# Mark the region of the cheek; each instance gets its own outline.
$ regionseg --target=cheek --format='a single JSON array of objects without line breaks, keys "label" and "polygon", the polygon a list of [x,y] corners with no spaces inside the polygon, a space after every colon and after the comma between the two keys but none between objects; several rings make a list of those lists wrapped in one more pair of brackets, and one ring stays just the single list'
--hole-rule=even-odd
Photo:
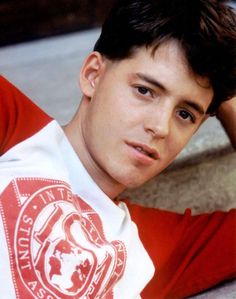
[{"label": "cheek", "polygon": [[87,142],[91,143],[93,147],[98,148],[101,150],[102,147],[104,152],[107,146],[111,143],[114,138],[119,135],[119,131],[122,125],[122,119],[118,113],[114,113],[118,109],[112,109],[110,105],[105,105],[106,104],[104,101],[104,105],[98,105],[91,106],[91,109],[89,109],[86,117],[85,126],[85,131]]},{"label": "cheek", "polygon": [[168,147],[168,148],[170,159],[174,160],[177,155],[183,150],[188,143],[191,138],[193,134],[193,132],[181,130],[176,130],[171,136],[169,140]]}]

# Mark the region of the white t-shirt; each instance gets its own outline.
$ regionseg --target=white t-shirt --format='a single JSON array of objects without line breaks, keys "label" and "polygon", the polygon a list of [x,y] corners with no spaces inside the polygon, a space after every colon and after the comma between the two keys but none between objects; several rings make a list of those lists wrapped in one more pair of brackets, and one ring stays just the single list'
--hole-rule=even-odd
[{"label": "white t-shirt", "polygon": [[124,203],[116,204],[98,187],[84,168],[57,122],[53,121],[31,137],[13,147],[0,158],[0,197],[1,201],[0,210],[0,294],[1,299],[25,298],[80,298],[93,299],[98,298],[113,299],[132,299],[139,298],[142,290],[153,275],[154,269],[152,262],[142,244],[139,238],[136,226],[131,220],[127,207]]}]

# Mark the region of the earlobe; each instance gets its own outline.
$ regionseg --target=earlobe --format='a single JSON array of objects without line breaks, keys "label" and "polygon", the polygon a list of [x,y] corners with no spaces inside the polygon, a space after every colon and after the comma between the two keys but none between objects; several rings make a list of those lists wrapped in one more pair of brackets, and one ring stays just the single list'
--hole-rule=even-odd
[{"label": "earlobe", "polygon": [[98,52],[93,52],[89,54],[89,55],[85,60],[81,69],[80,74],[80,78],[79,76],[81,90],[84,95],[90,99],[93,95],[95,90],[102,72],[104,65],[104,59],[102,55]]}]

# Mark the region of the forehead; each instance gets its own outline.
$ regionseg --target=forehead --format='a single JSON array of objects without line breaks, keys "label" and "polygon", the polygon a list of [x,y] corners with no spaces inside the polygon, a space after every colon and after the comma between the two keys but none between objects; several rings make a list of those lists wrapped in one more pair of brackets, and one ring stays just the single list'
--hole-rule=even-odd
[{"label": "forehead", "polygon": [[166,65],[172,72],[177,69],[182,72],[187,74],[191,79],[195,79],[202,87],[211,88],[211,86],[209,78],[201,76],[194,72],[191,66],[188,61],[184,50],[182,46],[179,41],[174,39],[170,39],[158,45],[147,47],[143,47],[135,50],[133,58],[139,60],[141,55],[143,60],[148,60],[152,61],[153,65]]},{"label": "forehead", "polygon": [[160,71],[160,66],[164,65],[168,66],[169,70],[173,72],[177,69],[182,72],[187,73],[193,78],[194,77],[196,81],[201,82],[201,85],[207,88],[211,87],[209,79],[205,77],[202,77],[193,72],[193,71],[187,60],[185,53],[181,45],[178,41],[174,39],[170,39],[158,45],[151,46],[145,47],[146,46],[141,47],[137,47],[132,51],[131,55],[126,58],[119,60],[111,61],[109,62],[115,66],[122,62],[128,62],[130,69],[135,65],[140,67],[145,66],[151,67],[150,71],[152,71],[158,67],[158,71]]}]

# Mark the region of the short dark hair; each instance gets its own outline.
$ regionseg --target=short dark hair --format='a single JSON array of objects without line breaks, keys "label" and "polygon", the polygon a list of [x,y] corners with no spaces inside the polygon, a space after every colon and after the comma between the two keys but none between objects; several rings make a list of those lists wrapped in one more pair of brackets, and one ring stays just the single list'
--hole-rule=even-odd
[{"label": "short dark hair", "polygon": [[222,101],[230,98],[234,96],[236,92],[236,17],[235,12],[226,1],[214,0],[118,0],[113,7],[103,25],[101,34],[95,45],[94,50],[99,52],[107,58],[111,60],[121,60],[129,57],[133,54],[135,49],[143,46],[156,48],[162,43],[171,39],[176,39],[182,47],[190,67],[195,74],[208,78],[214,91],[214,95],[212,103],[208,109],[209,114],[215,112]]}]

